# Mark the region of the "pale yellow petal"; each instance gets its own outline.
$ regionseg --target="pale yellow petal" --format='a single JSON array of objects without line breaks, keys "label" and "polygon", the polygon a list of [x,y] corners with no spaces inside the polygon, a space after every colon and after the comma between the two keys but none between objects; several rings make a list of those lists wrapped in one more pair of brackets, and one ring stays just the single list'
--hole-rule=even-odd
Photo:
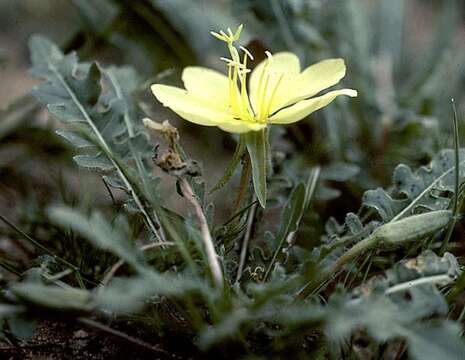
[{"label": "pale yellow petal", "polygon": [[222,107],[226,107],[229,103],[229,84],[227,76],[224,75],[218,72],[207,68],[199,67],[186,67],[183,71],[182,78],[184,85],[188,92],[197,97],[208,99],[209,101]]},{"label": "pale yellow petal", "polygon": [[352,97],[357,97],[357,91],[352,89],[342,89],[340,90],[335,90],[327,93],[321,96],[306,100],[303,100],[293,105],[279,111],[269,118],[269,123],[276,124],[288,124],[296,122],[327,105],[334,100],[337,96],[344,95]]},{"label": "pale yellow petal", "polygon": [[231,114],[216,107],[213,107],[211,103],[205,99],[196,97],[188,93],[186,90],[175,87],[165,85],[155,84],[150,88],[155,96],[164,106],[168,107],[184,119],[197,124],[207,126],[216,126],[222,123],[232,121],[234,120]]},{"label": "pale yellow petal", "polygon": [[[275,95],[273,103],[281,103],[281,97],[285,92],[281,90],[287,88],[292,81],[297,77],[300,72],[300,63],[299,59],[295,54],[288,52],[282,52],[273,55],[267,71],[270,75],[270,78],[267,89],[266,97],[270,97],[278,81],[280,81],[278,91]],[[250,78],[249,86],[251,102],[255,110],[257,110],[259,101],[258,97],[260,78],[262,82],[266,80],[262,75],[267,60],[263,60],[252,72]],[[271,109],[272,113],[276,107],[272,104]]]},{"label": "pale yellow petal", "polygon": [[301,100],[309,98],[319,93],[319,92],[336,84],[345,76],[346,71],[346,67],[343,59],[327,59],[310,66],[303,71],[295,80],[289,88],[285,89],[289,97],[289,100],[279,105],[284,106],[293,104]]},{"label": "pale yellow petal", "polygon": [[237,120],[238,119],[234,119],[233,121],[226,122],[222,124],[219,124],[218,127],[223,130],[232,133],[244,133],[252,131],[257,131],[262,129],[266,127],[266,123],[255,123]]}]

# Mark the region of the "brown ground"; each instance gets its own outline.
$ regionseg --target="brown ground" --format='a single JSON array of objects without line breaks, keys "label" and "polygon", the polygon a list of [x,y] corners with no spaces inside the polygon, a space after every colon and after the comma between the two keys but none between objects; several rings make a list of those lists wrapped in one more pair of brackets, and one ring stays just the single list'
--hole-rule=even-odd
[{"label": "brown ground", "polygon": [[179,359],[179,357],[173,355],[169,355],[162,350],[158,351],[154,350],[146,350],[141,347],[110,335],[103,334],[99,331],[90,328],[77,323],[67,322],[62,323],[50,321],[43,321],[40,325],[33,338],[22,344],[7,346],[3,344],[0,348],[0,359],[23,360],[66,360],[64,359],[83,360],[128,359],[136,360],[155,359]]}]

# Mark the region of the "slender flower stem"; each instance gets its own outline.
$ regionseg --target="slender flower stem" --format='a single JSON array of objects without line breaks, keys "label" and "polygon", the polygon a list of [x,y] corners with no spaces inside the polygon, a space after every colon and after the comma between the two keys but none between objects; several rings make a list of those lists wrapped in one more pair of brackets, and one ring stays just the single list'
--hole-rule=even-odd
[{"label": "slender flower stem", "polygon": [[440,255],[443,255],[447,250],[448,245],[456,224],[457,215],[459,210],[459,203],[458,201],[459,197],[460,175],[460,152],[458,121],[456,108],[454,99],[451,99],[452,108],[453,112],[453,134],[455,159],[454,174],[454,193],[452,202],[453,210],[453,217],[448,227],[448,229],[443,241],[443,243],[440,249]]},{"label": "slender flower stem", "polygon": [[243,240],[241,249],[240,258],[238,269],[236,277],[236,282],[238,282],[242,275],[247,255],[248,246],[251,234],[258,202],[256,201],[256,197],[254,196],[254,202],[252,206],[249,211],[247,219],[246,230]]},{"label": "slender flower stem", "polygon": [[201,206],[190,185],[188,181],[183,177],[179,182],[182,193],[184,196],[191,204],[194,208],[198,219],[205,248],[207,255],[208,261],[214,282],[217,287],[222,288],[223,286],[223,276],[222,272],[214,246],[213,241],[208,225],[206,218]]}]

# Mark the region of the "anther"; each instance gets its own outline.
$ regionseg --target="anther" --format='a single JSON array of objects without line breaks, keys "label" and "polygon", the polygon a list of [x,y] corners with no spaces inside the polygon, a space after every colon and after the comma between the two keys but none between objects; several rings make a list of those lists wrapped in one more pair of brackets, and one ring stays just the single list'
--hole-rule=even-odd
[{"label": "anther", "polygon": [[267,57],[270,62],[273,60],[273,55],[268,50],[266,51],[265,52],[265,53]]},{"label": "anther", "polygon": [[252,60],[254,60],[254,58],[250,52],[249,50],[242,46],[240,46],[240,49]]}]

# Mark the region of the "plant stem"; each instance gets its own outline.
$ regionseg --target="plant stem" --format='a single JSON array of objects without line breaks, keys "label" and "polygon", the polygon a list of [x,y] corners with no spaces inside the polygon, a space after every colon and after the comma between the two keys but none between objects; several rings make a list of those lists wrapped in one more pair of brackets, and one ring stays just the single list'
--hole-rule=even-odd
[{"label": "plant stem", "polygon": [[[10,221],[2,215],[0,213],[0,220],[2,221],[10,227],[33,245],[41,250],[50,256],[54,258],[54,259],[70,269],[74,272],[82,276],[80,269],[76,266],[64,259],[54,253],[29,235],[23,231]],[[95,282],[91,280],[87,279],[83,277],[86,281],[90,283],[95,284]]]},{"label": "plant stem", "polygon": [[[113,265],[107,273],[103,279],[101,283],[101,286],[105,286],[109,283],[116,273],[125,263],[126,262],[122,259],[121,259]],[[140,248],[142,251],[146,251],[157,247],[166,246],[170,246],[174,245],[174,243],[168,242],[163,242],[159,243],[152,243],[145,245]]]},{"label": "plant stem", "polygon": [[210,269],[215,285],[219,288],[223,288],[223,276],[222,272],[214,246],[213,241],[208,225],[205,215],[200,204],[189,183],[185,178],[181,178],[179,182],[182,193],[184,196],[191,204],[194,208],[199,222],[202,237],[207,255],[209,265]]},{"label": "plant stem", "polygon": [[330,278],[342,268],[347,263],[355,258],[359,255],[373,248],[377,244],[379,239],[376,234],[372,234],[372,235],[357,243],[351,248],[345,252],[342,256],[338,258],[334,264],[327,269],[323,270],[318,277],[309,283],[305,285],[303,289],[302,288],[298,295],[299,299],[304,299],[314,291],[321,284],[326,281]]},{"label": "plant stem", "polygon": [[[303,213],[308,207],[313,199],[320,174],[321,168],[317,165],[311,172],[305,187],[305,197],[302,212],[300,217],[297,223],[297,228],[300,223],[302,219]],[[296,235],[296,231],[291,231],[281,238],[281,240],[274,252],[270,262],[267,268],[263,277],[263,282],[267,280],[274,267],[280,253],[281,253],[285,243],[292,244]]]},{"label": "plant stem", "polygon": [[453,112],[453,134],[455,159],[454,174],[455,181],[454,185],[453,208],[453,214],[452,219],[449,225],[442,245],[438,254],[443,255],[446,251],[455,226],[457,217],[458,210],[458,206],[460,174],[460,167],[459,134],[457,113],[454,99],[451,99],[452,106]]},{"label": "plant stem", "polygon": [[247,255],[248,246],[251,234],[255,216],[257,206],[258,202],[256,201],[256,197],[254,196],[254,202],[252,206],[249,211],[247,219],[246,230],[243,240],[241,249],[240,258],[239,264],[235,281],[238,282],[242,275]]}]

